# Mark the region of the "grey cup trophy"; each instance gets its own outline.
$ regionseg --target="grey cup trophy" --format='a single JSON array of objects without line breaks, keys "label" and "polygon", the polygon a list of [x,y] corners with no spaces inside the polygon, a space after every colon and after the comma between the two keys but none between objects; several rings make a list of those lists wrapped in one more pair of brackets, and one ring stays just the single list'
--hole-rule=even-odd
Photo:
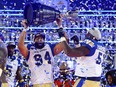
[{"label": "grey cup trophy", "polygon": [[26,19],[29,26],[30,25],[38,25],[36,26],[46,24],[52,22],[56,20],[56,18],[58,18],[60,14],[60,11],[57,10],[49,6],[41,4],[42,3],[29,3],[25,6],[24,13],[24,19]]}]

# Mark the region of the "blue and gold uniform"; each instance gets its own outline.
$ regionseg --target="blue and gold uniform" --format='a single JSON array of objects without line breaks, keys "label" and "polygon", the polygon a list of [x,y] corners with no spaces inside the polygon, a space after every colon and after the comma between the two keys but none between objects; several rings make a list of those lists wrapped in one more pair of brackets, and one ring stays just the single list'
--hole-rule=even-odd
[{"label": "blue and gold uniform", "polygon": [[85,42],[80,45],[83,46],[87,47],[90,51],[91,52],[87,55],[76,59],[77,63],[76,66],[75,75],[79,77],[79,78],[76,82],[74,86],[75,87],[100,87],[100,79],[102,71],[102,67],[101,64],[102,64],[105,53],[105,49],[103,45],[92,39],[87,39],[84,41]]}]

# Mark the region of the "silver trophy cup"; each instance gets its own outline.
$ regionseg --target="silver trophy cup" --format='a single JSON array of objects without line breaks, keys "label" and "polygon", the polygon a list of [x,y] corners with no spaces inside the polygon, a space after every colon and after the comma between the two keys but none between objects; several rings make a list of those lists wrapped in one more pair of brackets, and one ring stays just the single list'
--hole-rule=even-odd
[{"label": "silver trophy cup", "polygon": [[52,22],[56,20],[56,18],[58,18],[60,14],[60,11],[57,10],[49,6],[41,4],[42,3],[30,3],[26,5],[24,11],[24,19],[28,19],[27,20],[28,25],[38,25],[36,26],[46,24]]}]

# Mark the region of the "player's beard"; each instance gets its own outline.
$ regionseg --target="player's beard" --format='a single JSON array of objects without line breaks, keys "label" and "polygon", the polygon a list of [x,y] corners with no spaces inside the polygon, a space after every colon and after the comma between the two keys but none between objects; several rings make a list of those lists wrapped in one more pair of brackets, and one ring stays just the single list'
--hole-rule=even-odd
[{"label": "player's beard", "polygon": [[35,42],[35,47],[39,49],[42,49],[43,48],[45,44],[43,43],[41,43]]}]

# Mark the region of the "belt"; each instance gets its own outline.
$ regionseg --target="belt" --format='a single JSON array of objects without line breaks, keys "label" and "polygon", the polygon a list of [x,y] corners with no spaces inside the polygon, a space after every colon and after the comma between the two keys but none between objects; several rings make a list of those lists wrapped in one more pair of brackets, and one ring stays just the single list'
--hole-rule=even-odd
[{"label": "belt", "polygon": [[101,79],[101,77],[80,77],[78,78],[82,78],[86,80],[96,81],[100,81]]}]

